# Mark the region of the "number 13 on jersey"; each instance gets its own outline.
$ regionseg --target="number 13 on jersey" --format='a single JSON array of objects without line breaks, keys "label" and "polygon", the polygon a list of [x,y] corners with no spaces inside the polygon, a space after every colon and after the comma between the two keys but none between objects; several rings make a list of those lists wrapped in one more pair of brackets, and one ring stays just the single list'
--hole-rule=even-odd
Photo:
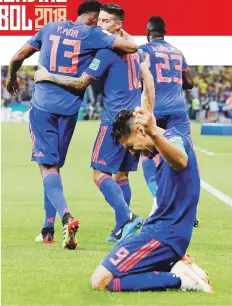
[{"label": "number 13 on jersey", "polygon": [[73,52],[65,51],[64,53],[64,57],[69,58],[72,60],[71,67],[59,66],[57,67],[57,54],[60,41],[61,37],[57,35],[50,35],[50,39],[52,42],[51,54],[50,59],[50,71],[55,71],[58,67],[58,72],[63,73],[75,74],[77,72],[78,60],[78,56],[80,53],[80,49],[81,41],[78,40],[64,39],[62,43],[63,45],[72,46],[73,46]]}]

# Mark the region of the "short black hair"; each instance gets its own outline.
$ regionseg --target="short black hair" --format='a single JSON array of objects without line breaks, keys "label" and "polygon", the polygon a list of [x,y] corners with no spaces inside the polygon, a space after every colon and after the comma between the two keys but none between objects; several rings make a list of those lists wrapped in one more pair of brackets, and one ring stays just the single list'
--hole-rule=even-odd
[{"label": "short black hair", "polygon": [[83,3],[78,7],[78,11],[77,12],[80,17],[82,14],[86,14],[92,12],[94,12],[99,13],[102,6],[102,3],[101,3],[97,1],[92,0],[88,0]]},{"label": "short black hair", "polygon": [[124,11],[119,5],[112,3],[108,4],[106,4],[102,5],[101,10],[102,11],[104,11],[108,13],[116,16],[120,21],[124,21],[124,15],[125,15]]},{"label": "short black hair", "polygon": [[112,136],[116,144],[117,143],[118,143],[122,137],[125,137],[130,135],[131,133],[131,122],[130,122],[133,117],[134,110],[123,110],[119,112],[115,118],[113,123]]},{"label": "short black hair", "polygon": [[155,36],[158,34],[162,35],[163,37],[166,32],[165,23],[163,19],[159,16],[152,16],[148,21],[147,25],[147,29],[149,33],[150,34],[148,35]]}]

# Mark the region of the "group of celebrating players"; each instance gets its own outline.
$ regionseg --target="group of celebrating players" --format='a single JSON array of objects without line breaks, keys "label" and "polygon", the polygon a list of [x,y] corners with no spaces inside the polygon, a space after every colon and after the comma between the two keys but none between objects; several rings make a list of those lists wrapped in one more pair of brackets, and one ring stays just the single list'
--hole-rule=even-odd
[{"label": "group of celebrating players", "polygon": [[[32,143],[32,160],[37,162],[43,179],[45,220],[41,233],[35,240],[47,243],[54,243],[54,225],[57,211],[62,221],[63,227],[63,248],[72,250],[77,248],[76,234],[80,225],[79,221],[71,215],[63,191],[60,169],[64,164],[69,145],[76,125],[78,112],[87,86],[98,78],[104,83],[103,115],[92,153],[91,164],[93,171],[93,180],[109,204],[115,210],[115,225],[107,241],[116,242],[115,246],[96,269],[92,276],[92,289],[97,290],[122,291],[139,291],[177,289],[213,292],[207,274],[195,264],[186,252],[191,239],[193,228],[196,221],[196,215],[200,192],[200,181],[196,158],[190,134],[190,125],[182,89],[190,89],[194,86],[191,72],[182,52],[164,40],[166,31],[164,20],[158,16],[152,16],[147,23],[147,43],[138,48],[133,38],[123,30],[124,10],[117,4],[102,4],[96,1],[86,1],[78,7],[78,17],[75,22],[67,21],[48,23],[15,54],[10,63],[7,82],[7,89],[12,96],[18,94],[17,72],[26,58],[39,51],[39,67],[35,75],[35,87],[31,101],[30,118],[30,131]],[[130,207],[131,190],[128,178],[130,171],[136,171],[141,156],[145,180],[155,200],[149,217],[145,220],[133,213]]]}]

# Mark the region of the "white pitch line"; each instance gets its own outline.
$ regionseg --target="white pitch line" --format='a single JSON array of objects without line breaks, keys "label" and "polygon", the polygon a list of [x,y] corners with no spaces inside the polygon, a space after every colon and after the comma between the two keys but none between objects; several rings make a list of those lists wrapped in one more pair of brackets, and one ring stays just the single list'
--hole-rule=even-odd
[{"label": "white pitch line", "polygon": [[205,154],[209,156],[216,156],[214,155],[221,156],[232,156],[232,152],[224,152],[216,153],[203,149],[198,147],[194,147],[195,151],[197,151]]},{"label": "white pitch line", "polygon": [[227,195],[223,193],[219,190],[209,184],[203,180],[201,180],[201,187],[205,189],[205,190],[213,195],[220,200],[223,201],[223,202],[231,207],[232,207],[232,198]]},{"label": "white pitch line", "polygon": [[204,154],[211,156],[216,154],[213,152],[211,152],[207,150],[197,147],[194,147],[195,150],[201,152],[202,153],[206,153]]},{"label": "white pitch line", "polygon": [[230,153],[231,152],[224,153],[223,152],[215,154],[218,156],[232,156],[232,152]]}]

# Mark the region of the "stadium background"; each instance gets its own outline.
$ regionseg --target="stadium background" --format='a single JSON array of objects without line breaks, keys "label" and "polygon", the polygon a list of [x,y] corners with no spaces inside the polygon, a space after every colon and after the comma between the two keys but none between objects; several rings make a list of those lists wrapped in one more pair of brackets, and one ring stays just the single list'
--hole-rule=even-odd
[{"label": "stadium background", "polygon": [[[191,67],[194,78],[195,85],[194,89],[185,92],[186,99],[189,112],[189,118],[201,122],[210,122],[230,123],[232,120],[232,66],[193,66]],[[8,66],[2,66],[1,71],[1,100],[2,121],[5,122],[15,121],[13,122],[28,121],[28,115],[29,105],[34,85],[34,73],[38,67],[35,66],[25,66],[21,68],[18,74],[19,80],[19,93],[17,97],[13,98],[10,96],[5,87],[5,83],[7,75]],[[102,109],[103,104],[102,103],[103,94],[102,83],[99,81],[88,87],[85,96],[83,104],[80,110],[78,120],[97,120],[101,119]]]},{"label": "stadium background", "polygon": [[[232,199],[231,179],[232,167],[232,138],[225,136],[200,136],[201,121],[207,120],[211,121],[230,122],[227,106],[231,95],[231,57],[232,51],[231,0],[223,0],[217,2],[196,0],[187,2],[182,0],[178,3],[172,0],[144,3],[136,0],[131,10],[131,0],[116,0],[127,12],[127,20],[126,29],[135,36],[137,43],[142,45],[146,40],[144,33],[146,20],[151,13],[163,16],[167,22],[168,33],[167,40],[182,50],[193,69],[197,86],[186,98],[190,107],[190,116],[197,116],[191,123],[191,130],[200,168],[202,188],[199,206],[200,227],[195,230],[189,251],[195,258],[197,263],[208,272],[215,290],[213,295],[195,293],[179,292],[119,294],[92,292],[89,279],[93,270],[112,246],[105,243],[104,239],[108,235],[113,223],[113,212],[106,204],[92,181],[92,174],[89,163],[92,146],[99,124],[97,120],[82,121],[78,123],[70,149],[66,166],[61,172],[68,201],[73,213],[81,222],[81,230],[79,236],[80,249],[76,252],[64,252],[61,248],[61,225],[58,219],[56,226],[56,243],[52,246],[34,244],[34,239],[40,229],[43,216],[43,201],[41,181],[37,167],[30,160],[31,144],[28,131],[27,116],[28,101],[33,87],[33,66],[37,64],[38,54],[25,61],[25,65],[20,73],[21,79],[20,103],[10,100],[4,89],[5,73],[11,57],[30,36],[26,33],[20,33],[21,37],[13,36],[18,34],[4,33],[0,37],[1,52],[0,63],[2,67],[1,90],[2,121],[1,128],[2,141],[1,160],[2,190],[1,194],[2,206],[2,305],[155,305],[231,305],[232,272],[231,267],[232,241],[231,213]],[[145,217],[149,213],[152,201],[140,168],[138,172],[131,175],[132,197],[132,206],[135,212]],[[191,106],[199,103],[192,98],[200,99],[202,109],[204,98],[213,108],[212,114],[204,108],[200,113],[192,112]],[[86,101],[100,101],[97,90],[93,88],[93,100],[90,89]],[[74,17],[78,1],[68,0],[69,9]],[[16,110],[12,120],[12,111],[6,110],[6,106]],[[13,124],[9,121],[22,122]]]}]

